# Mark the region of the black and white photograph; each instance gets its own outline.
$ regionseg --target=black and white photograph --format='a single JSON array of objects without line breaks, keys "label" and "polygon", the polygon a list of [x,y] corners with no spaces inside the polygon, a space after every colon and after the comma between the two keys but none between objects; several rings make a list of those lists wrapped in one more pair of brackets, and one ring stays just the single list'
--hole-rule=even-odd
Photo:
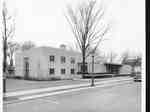
[{"label": "black and white photograph", "polygon": [[5,112],[145,112],[145,31],[145,1],[141,0],[0,0],[0,23],[1,57],[1,77],[1,105],[0,111]]}]

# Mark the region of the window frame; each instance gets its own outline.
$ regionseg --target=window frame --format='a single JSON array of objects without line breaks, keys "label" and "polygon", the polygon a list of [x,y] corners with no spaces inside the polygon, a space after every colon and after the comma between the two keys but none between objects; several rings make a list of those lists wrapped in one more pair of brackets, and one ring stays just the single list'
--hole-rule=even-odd
[{"label": "window frame", "polygon": [[[61,68],[61,73],[62,75],[66,74],[66,69],[65,68]],[[64,73],[63,71],[64,69]]]},{"label": "window frame", "polygon": [[75,64],[75,58],[73,57],[70,58],[70,63],[73,64]]},{"label": "window frame", "polygon": [[[49,75],[54,75],[55,73],[55,68],[49,68]],[[51,70],[53,70],[53,73],[51,73]]]},{"label": "window frame", "polygon": [[[51,62],[55,62],[55,56],[54,55],[50,55],[49,58],[50,63]],[[53,57],[53,58],[52,59],[52,57]]]},{"label": "window frame", "polygon": [[61,64],[67,63],[66,62],[66,57],[65,56],[61,56],[60,58]]},{"label": "window frame", "polygon": [[[71,68],[70,71],[71,74],[75,74],[75,69],[73,68]],[[72,72],[73,69],[74,72]]]}]

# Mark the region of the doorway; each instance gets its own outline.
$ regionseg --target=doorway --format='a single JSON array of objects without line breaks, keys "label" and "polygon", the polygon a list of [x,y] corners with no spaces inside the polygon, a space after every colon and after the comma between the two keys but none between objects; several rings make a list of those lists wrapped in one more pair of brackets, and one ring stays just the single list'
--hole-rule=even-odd
[{"label": "doorway", "polygon": [[24,59],[24,75],[25,79],[28,79],[29,77],[29,59],[30,58],[26,57]]}]

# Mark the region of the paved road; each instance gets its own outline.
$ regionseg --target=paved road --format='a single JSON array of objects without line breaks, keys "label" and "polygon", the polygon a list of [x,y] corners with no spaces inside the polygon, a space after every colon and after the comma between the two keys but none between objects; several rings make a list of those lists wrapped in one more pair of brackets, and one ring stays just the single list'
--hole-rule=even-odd
[{"label": "paved road", "polygon": [[135,82],[137,83],[133,82],[128,84],[123,84],[110,87],[96,88],[89,89],[85,90],[76,91],[67,93],[56,95],[28,101],[17,103],[4,105],[3,110],[4,108],[4,112],[141,112],[141,83]]}]

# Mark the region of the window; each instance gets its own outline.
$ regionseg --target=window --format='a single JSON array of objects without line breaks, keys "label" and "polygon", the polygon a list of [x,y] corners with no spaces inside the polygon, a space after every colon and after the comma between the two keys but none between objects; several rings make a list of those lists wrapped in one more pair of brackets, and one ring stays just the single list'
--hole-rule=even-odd
[{"label": "window", "polygon": [[63,56],[61,56],[61,63],[65,63],[66,62],[66,58]]},{"label": "window", "polygon": [[61,74],[65,74],[65,69],[61,69]]},{"label": "window", "polygon": [[55,58],[52,54],[49,58],[50,58],[50,62],[54,62]]},{"label": "window", "polygon": [[55,74],[55,72],[54,68],[50,68],[49,70],[49,74]]},{"label": "window", "polygon": [[75,64],[75,58],[71,57],[71,62],[70,60],[71,64]]},{"label": "window", "polygon": [[71,74],[75,74],[75,69],[72,69],[70,70]]}]

